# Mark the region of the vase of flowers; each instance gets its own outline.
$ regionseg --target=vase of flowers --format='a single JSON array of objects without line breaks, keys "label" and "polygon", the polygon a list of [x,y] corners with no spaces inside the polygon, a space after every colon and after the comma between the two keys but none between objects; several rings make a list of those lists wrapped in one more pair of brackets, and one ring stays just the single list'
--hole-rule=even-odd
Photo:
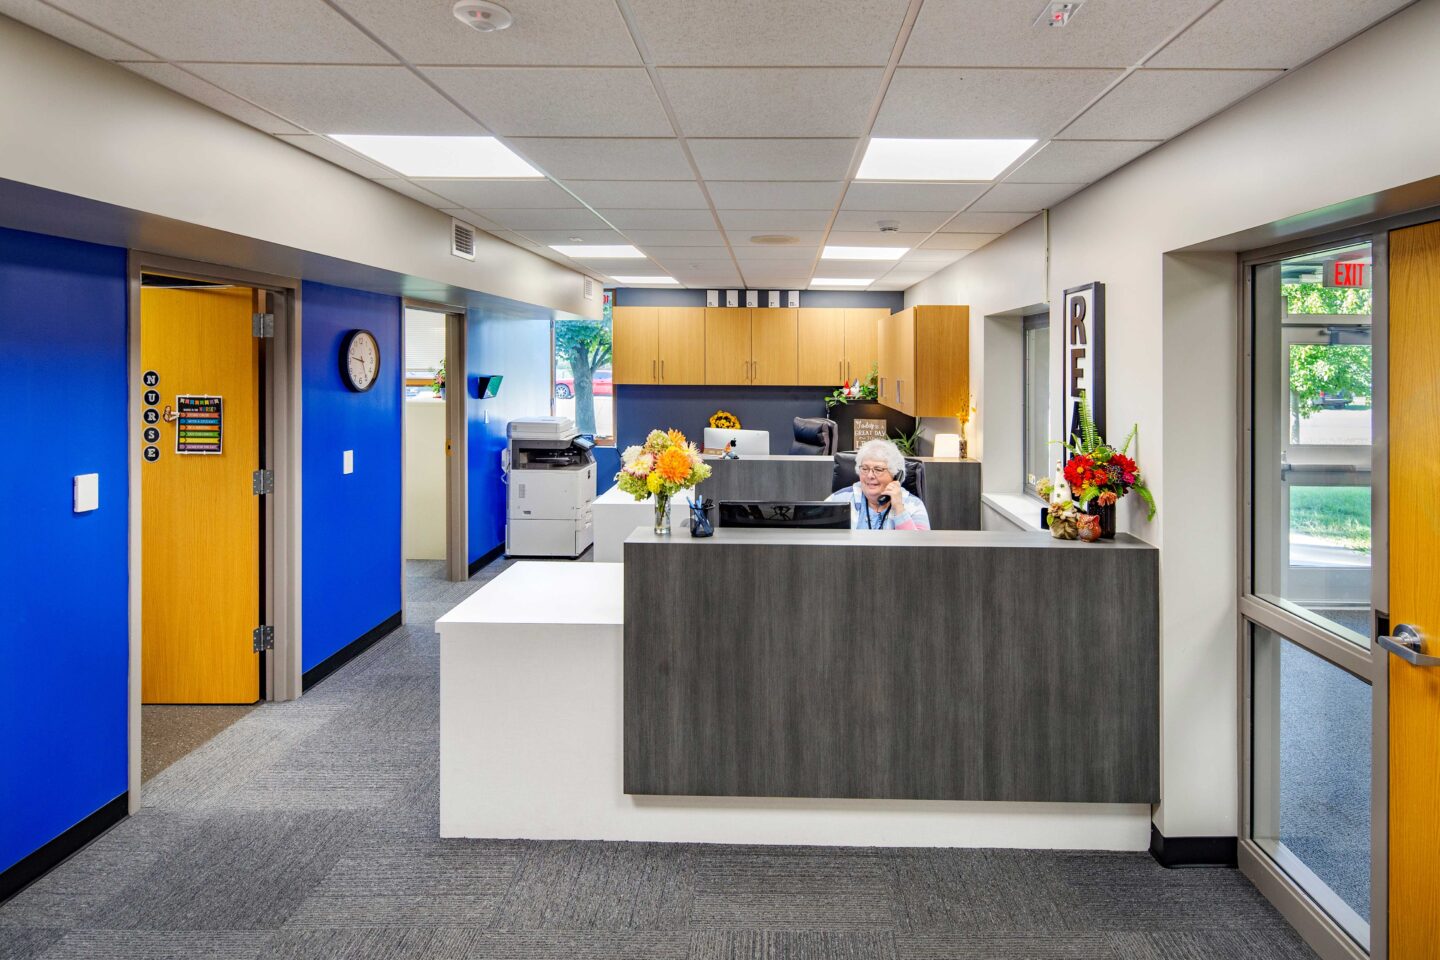
[{"label": "vase of flowers", "polygon": [[[1153,519],[1156,509],[1154,498],[1144,483],[1137,462],[1126,454],[1137,436],[1138,426],[1133,426],[1123,445],[1118,449],[1106,443],[1096,429],[1086,395],[1082,390],[1079,401],[1080,435],[1072,437],[1070,443],[1061,443],[1072,456],[1063,464],[1063,480],[1077,509],[1098,519],[1101,539],[1113,539],[1116,531],[1115,508],[1117,501],[1133,490],[1148,506],[1147,519]],[[1041,496],[1048,495],[1059,483],[1041,482],[1046,487]]]},{"label": "vase of flowers", "polygon": [[670,536],[670,503],[673,496],[683,490],[690,489],[711,475],[711,467],[704,462],[695,446],[678,430],[657,430],[650,431],[643,445],[629,447],[622,453],[622,468],[615,478],[620,489],[640,501],[653,497],[655,504],[655,535]]}]

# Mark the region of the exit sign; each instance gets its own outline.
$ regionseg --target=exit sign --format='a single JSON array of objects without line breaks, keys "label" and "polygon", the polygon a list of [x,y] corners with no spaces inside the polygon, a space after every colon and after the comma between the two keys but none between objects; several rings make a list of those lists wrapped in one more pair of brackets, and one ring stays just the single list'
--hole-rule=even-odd
[{"label": "exit sign", "polygon": [[1324,278],[1324,287],[1351,287],[1358,288],[1370,286],[1371,276],[1371,266],[1361,261],[1335,261],[1327,266]]}]

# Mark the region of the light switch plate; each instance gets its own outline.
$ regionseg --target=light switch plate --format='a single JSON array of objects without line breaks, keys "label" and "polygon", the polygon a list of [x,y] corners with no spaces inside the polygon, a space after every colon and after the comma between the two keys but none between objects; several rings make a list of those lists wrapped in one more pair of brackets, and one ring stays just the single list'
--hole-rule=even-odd
[{"label": "light switch plate", "polygon": [[73,477],[73,487],[74,513],[90,512],[98,509],[99,504],[98,493],[98,473],[82,474]]},{"label": "light switch plate", "polygon": [[343,474],[352,474],[354,471],[354,465],[353,450],[344,450],[343,455],[342,470]]}]

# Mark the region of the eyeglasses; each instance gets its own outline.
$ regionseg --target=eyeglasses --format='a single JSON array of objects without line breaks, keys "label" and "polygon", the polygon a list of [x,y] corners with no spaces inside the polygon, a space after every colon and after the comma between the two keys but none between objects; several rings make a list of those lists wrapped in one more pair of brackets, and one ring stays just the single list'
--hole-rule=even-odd
[{"label": "eyeglasses", "polygon": [[876,466],[864,465],[859,468],[859,474],[863,476],[876,477],[878,478],[890,476],[891,472],[888,467],[882,466]]}]

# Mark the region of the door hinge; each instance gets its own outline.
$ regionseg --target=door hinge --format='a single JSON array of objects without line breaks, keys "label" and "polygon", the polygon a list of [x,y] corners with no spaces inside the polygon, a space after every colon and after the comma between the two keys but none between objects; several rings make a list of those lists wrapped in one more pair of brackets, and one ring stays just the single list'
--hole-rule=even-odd
[{"label": "door hinge", "polygon": [[267,625],[262,625],[255,628],[252,635],[253,639],[253,651],[258,652],[274,649],[274,627]]},{"label": "door hinge", "polygon": [[258,469],[252,473],[252,492],[256,495],[266,495],[274,492],[274,472],[267,469]]},{"label": "door hinge", "polygon": [[273,338],[275,318],[273,313],[253,313],[252,318],[252,336],[258,338]]}]

